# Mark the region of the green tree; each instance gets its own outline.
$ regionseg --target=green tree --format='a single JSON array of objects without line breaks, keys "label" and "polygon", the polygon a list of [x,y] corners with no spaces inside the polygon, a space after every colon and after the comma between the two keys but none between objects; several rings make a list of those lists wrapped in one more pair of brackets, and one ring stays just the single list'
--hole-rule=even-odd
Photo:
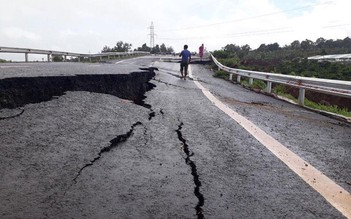
[{"label": "green tree", "polygon": [[317,47],[322,48],[323,48],[326,41],[323,37],[321,37],[317,39],[315,43],[317,46]]},{"label": "green tree", "polygon": [[160,47],[157,43],[156,46],[151,49],[151,53],[154,54],[160,53]]},{"label": "green tree", "polygon": [[171,46],[167,48],[167,53],[170,53],[168,54],[174,53],[174,51],[173,46],[172,48]]},{"label": "green tree", "polygon": [[307,50],[312,48],[314,44],[313,41],[307,39],[301,42],[301,47],[303,50]]},{"label": "green tree", "polygon": [[280,49],[280,47],[278,43],[274,43],[272,44],[268,44],[267,46],[269,51],[275,51],[279,49]]},{"label": "green tree", "polygon": [[300,41],[296,40],[294,41],[290,44],[290,47],[293,49],[300,49],[301,44]]},{"label": "green tree", "polygon": [[141,51],[150,52],[151,50],[151,48],[146,45],[148,44],[144,43],[141,47],[138,47],[137,51]]},{"label": "green tree", "polygon": [[234,53],[240,52],[241,50],[240,46],[238,46],[234,44],[227,44],[223,49],[224,51]]},{"label": "green tree", "polygon": [[167,49],[164,43],[162,43],[160,47],[160,52],[163,53],[167,53]]},{"label": "green tree", "polygon": [[107,52],[111,52],[111,48],[106,45],[103,47],[102,53]]},{"label": "green tree", "polygon": [[105,45],[103,48],[102,53],[107,52],[127,52],[131,50],[132,44],[126,43],[125,43],[122,41],[118,41],[114,47],[112,48],[109,47]]},{"label": "green tree", "polygon": [[113,52],[126,52],[130,51],[132,44],[127,43],[123,43],[123,41],[119,41],[115,44],[117,45],[113,48]]}]

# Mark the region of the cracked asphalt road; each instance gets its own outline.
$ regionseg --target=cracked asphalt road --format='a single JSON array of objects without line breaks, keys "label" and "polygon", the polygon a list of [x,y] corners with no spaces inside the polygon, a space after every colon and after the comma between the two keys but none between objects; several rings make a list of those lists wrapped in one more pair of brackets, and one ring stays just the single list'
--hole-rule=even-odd
[{"label": "cracked asphalt road", "polygon": [[[1,218],[234,218],[343,218],[342,214],[338,211],[239,125],[212,104],[194,84],[192,80],[179,80],[179,64],[159,62],[157,57],[131,59],[117,64],[94,65],[75,63],[21,64],[30,67],[0,68],[1,78],[28,76],[60,75],[89,74],[125,74],[150,65],[160,68],[151,82],[157,87],[145,93],[145,107],[112,95],[82,91],[68,91],[63,95],[41,103],[30,104],[14,109],[1,109],[0,115],[9,119],[0,120],[0,212]],[[210,71],[201,65],[191,65],[194,76],[200,79],[204,86],[230,107],[246,117],[320,170],[350,193],[351,171],[351,129],[350,125],[314,113],[272,98],[246,90],[236,85],[213,78]]]}]

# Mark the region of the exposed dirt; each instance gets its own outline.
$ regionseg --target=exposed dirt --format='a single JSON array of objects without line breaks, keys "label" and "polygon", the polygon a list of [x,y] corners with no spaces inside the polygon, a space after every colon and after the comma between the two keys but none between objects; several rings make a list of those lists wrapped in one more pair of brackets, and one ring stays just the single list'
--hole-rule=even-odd
[{"label": "exposed dirt", "polygon": [[[336,96],[334,95],[330,95],[316,92],[308,90],[306,90],[305,96],[308,100],[325,105],[334,105],[338,106],[342,108],[346,108],[351,111],[351,102],[349,98]],[[298,98],[299,93],[299,89],[294,87],[289,86],[285,86],[285,92],[286,92],[290,94],[296,98]]]}]

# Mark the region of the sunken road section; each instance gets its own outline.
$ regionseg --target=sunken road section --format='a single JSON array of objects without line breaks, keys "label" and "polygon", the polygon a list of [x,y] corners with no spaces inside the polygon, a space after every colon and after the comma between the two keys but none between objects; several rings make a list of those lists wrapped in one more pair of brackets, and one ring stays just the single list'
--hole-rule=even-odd
[{"label": "sunken road section", "polygon": [[158,68],[144,68],[137,72],[133,72],[129,74],[114,74],[100,75],[102,74],[90,75],[62,76],[36,77],[30,77],[8,78],[0,80],[0,109],[5,108],[15,108],[23,106],[30,103],[37,103],[51,100],[52,98],[63,95],[67,91],[84,91],[114,95],[120,98],[130,100],[139,105],[145,106],[143,99],[145,98],[144,93],[156,86],[148,82],[155,76],[154,70]]}]

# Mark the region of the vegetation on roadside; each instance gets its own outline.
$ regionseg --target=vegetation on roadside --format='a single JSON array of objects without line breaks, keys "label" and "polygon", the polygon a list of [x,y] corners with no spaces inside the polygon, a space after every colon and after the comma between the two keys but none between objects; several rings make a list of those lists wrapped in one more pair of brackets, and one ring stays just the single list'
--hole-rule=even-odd
[{"label": "vegetation on roadside", "polygon": [[[342,115],[347,117],[351,117],[351,112],[346,108],[342,108],[335,105],[325,105],[320,103],[316,103],[307,99],[305,99],[305,106],[306,106],[313,109],[320,110],[337,114]],[[294,97],[290,94],[279,91],[273,90],[273,92],[280,96],[287,98],[291,100],[296,103],[298,102],[297,98]]]},{"label": "vegetation on roadside", "polygon": [[308,57],[317,55],[340,54],[351,53],[351,39],[348,37],[342,40],[327,40],[323,38],[319,38],[314,42],[307,39],[301,42],[296,40],[289,45],[286,45],[282,47],[277,43],[269,44],[261,44],[257,49],[252,50],[249,45],[238,46],[234,44],[228,44],[220,50],[213,51],[213,54],[222,64],[229,67],[236,68],[259,71],[301,76],[310,77],[315,77],[329,79],[336,79],[340,80],[351,81],[351,63],[333,62],[319,62],[315,60],[307,60]]},{"label": "vegetation on roadside", "polygon": [[[309,107],[310,108],[325,111],[334,113],[348,117],[351,117],[351,112],[346,108],[342,108],[338,106],[334,105],[327,105],[319,103],[317,103],[307,99],[305,99],[305,106]],[[295,102],[296,103],[298,102],[297,98],[296,98],[290,94],[286,93],[285,90],[284,85],[278,85],[273,88],[273,93],[274,93],[278,95],[289,99]]]},{"label": "vegetation on roadside", "polygon": [[335,105],[330,105],[332,106],[327,105],[319,104],[321,103],[316,103],[307,99],[305,99],[305,106],[315,109],[321,110],[324,111],[330,112],[341,115],[348,117],[351,117],[351,112],[346,108],[341,108]]},{"label": "vegetation on roadside", "polygon": [[[301,42],[296,40],[289,45],[282,47],[277,43],[269,44],[261,44],[259,48],[252,50],[249,45],[239,46],[232,44],[228,44],[220,50],[214,51],[212,54],[216,57],[219,62],[228,67],[235,68],[258,71],[284,74],[308,77],[313,77],[351,81],[351,62],[319,62],[315,60],[307,60],[308,57],[317,55],[340,54],[351,53],[351,39],[347,37],[342,40],[327,40],[323,38],[319,38],[314,42],[307,39]],[[307,107],[339,114],[344,116],[351,117],[350,107],[346,108],[339,107],[333,104],[327,104],[318,103],[305,99],[305,104]],[[266,86],[265,82],[255,79],[253,85],[250,85],[248,79],[242,78],[241,85],[252,88],[264,90]],[[273,92],[278,95],[283,96],[297,102],[297,99],[292,95],[287,93],[284,85],[278,85],[273,88]],[[213,76],[229,80],[229,74],[223,71],[216,71]],[[212,63],[212,69],[217,69],[216,65]]]},{"label": "vegetation on roadside", "polygon": [[1,59],[0,58],[0,63],[6,63],[8,61]]},{"label": "vegetation on roadside", "polygon": [[229,80],[229,73],[225,71],[221,70],[216,70],[214,73],[213,77],[225,79],[223,80]]},{"label": "vegetation on roadside", "polygon": [[[327,105],[319,103],[317,103],[307,99],[305,99],[305,106],[306,106],[313,109],[320,110],[337,114],[342,115],[347,117],[351,117],[351,112],[347,108],[343,108],[336,105]],[[245,87],[248,87],[252,89],[265,90],[266,88],[266,84],[264,81],[255,79],[252,85],[249,84],[249,79],[247,78],[242,78],[240,84]],[[272,90],[272,92],[278,95],[289,99],[296,103],[298,102],[297,98],[290,94],[285,91],[286,90],[284,85],[276,85]],[[221,78],[225,80],[229,80],[229,73],[222,70],[216,70],[213,76],[217,78]]]},{"label": "vegetation on roadside", "polygon": [[245,78],[241,80],[241,85],[252,88],[253,89],[265,90],[266,89],[266,85],[264,81],[258,80],[254,80],[252,85],[249,84],[249,79]]}]

